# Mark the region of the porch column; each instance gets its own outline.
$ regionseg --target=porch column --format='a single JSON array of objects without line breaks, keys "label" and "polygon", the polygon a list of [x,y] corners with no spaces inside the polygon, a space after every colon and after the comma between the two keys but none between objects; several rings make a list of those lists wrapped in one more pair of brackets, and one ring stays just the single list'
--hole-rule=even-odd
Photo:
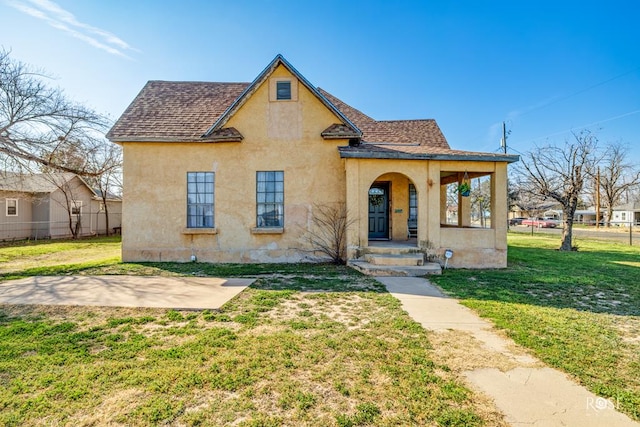
[{"label": "porch column", "polygon": [[366,228],[366,221],[362,221],[360,208],[359,179],[359,163],[358,159],[345,159],[346,183],[346,200],[345,204],[347,211],[348,225],[346,235],[346,239],[347,259],[352,259],[356,258],[360,243],[361,223],[364,223]]},{"label": "porch column", "polygon": [[418,211],[417,215],[418,219],[417,240],[417,246],[420,247],[428,240],[429,236],[428,224],[429,218],[429,193],[431,189],[428,185],[428,161],[426,167],[420,169],[418,174],[414,178],[414,183],[417,194],[417,204]]},{"label": "porch column", "polygon": [[427,161],[427,181],[428,193],[427,191],[428,200],[426,208],[425,218],[427,218],[427,239],[435,248],[439,248],[441,244],[441,230],[440,226],[442,209],[446,210],[446,195],[443,209],[441,197],[441,183],[440,179],[441,165],[439,161]]},{"label": "porch column", "polygon": [[491,201],[492,227],[495,231],[495,245],[498,250],[507,250],[507,211],[508,207],[507,198],[507,163],[496,163],[494,175],[491,180]]}]

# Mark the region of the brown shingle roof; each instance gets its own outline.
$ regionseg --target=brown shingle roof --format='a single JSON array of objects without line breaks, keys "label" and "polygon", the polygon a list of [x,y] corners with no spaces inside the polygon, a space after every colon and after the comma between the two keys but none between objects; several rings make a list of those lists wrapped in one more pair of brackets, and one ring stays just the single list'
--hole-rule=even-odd
[{"label": "brown shingle roof", "polygon": [[445,138],[434,119],[413,120],[377,121],[325,91],[320,88],[320,92],[343,112],[363,133],[362,140],[367,142],[416,144],[447,150],[450,148]]},{"label": "brown shingle roof", "polygon": [[177,82],[157,81],[149,81],[125,111],[106,136],[113,141],[200,141],[202,136],[209,128],[243,92],[250,83]]},{"label": "brown shingle roof", "polygon": [[[456,158],[471,155],[477,158],[513,161],[514,156],[508,156],[452,150],[434,119],[411,120],[377,121],[325,91],[312,86],[279,54],[253,83],[222,83],[149,81],[106,136],[115,142],[138,141],[159,141],[178,142],[183,141],[226,142],[243,140],[241,133],[237,129],[221,127],[235,108],[239,108],[250,94],[250,88],[259,85],[278,64],[283,64],[318,96],[320,100],[346,122],[330,125],[321,135],[328,139],[358,139],[360,130],[363,144],[355,147],[340,147],[342,157],[378,157],[431,158],[436,154]],[[353,130],[352,124],[359,128]],[[218,127],[211,125],[219,123]]]}]

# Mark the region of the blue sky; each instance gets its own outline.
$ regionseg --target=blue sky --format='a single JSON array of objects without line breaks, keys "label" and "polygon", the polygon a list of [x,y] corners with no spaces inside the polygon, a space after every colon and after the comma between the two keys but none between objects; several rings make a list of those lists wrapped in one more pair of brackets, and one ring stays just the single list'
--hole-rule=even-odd
[{"label": "blue sky", "polygon": [[502,120],[508,124],[510,152],[517,153],[551,141],[560,142],[585,126],[597,132],[602,142],[621,141],[630,144],[632,159],[640,164],[640,24],[640,1],[624,1],[360,1],[194,1],[105,0],[101,1],[0,0],[0,46],[12,50],[12,57],[45,69],[70,97],[116,119],[148,80],[252,81],[277,53],[281,53],[310,81],[378,120],[435,118],[453,149],[494,152],[499,149]]}]

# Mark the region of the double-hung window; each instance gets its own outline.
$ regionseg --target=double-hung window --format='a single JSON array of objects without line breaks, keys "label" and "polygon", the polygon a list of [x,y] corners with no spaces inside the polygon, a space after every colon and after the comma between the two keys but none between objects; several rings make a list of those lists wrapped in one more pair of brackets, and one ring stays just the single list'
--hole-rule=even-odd
[{"label": "double-hung window", "polygon": [[417,221],[418,208],[417,203],[417,193],[414,184],[410,183],[409,186],[409,221]]},{"label": "double-hung window", "polygon": [[8,198],[6,200],[6,216],[17,216],[18,214],[18,199]]},{"label": "double-hung window", "polygon": [[187,172],[187,228],[214,228],[214,186],[215,180],[213,172]]},{"label": "double-hung window", "polygon": [[258,228],[279,227],[283,227],[284,223],[284,171],[259,171],[257,174],[257,185],[256,189],[257,207],[257,213],[256,224]]},{"label": "double-hung window", "polygon": [[83,204],[82,201],[76,200],[72,200],[71,203],[71,215],[81,215],[82,213],[82,208]]}]

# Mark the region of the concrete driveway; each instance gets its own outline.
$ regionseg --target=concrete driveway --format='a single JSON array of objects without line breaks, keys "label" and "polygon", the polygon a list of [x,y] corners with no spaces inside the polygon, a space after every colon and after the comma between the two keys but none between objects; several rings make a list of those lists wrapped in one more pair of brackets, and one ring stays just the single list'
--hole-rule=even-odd
[{"label": "concrete driveway", "polygon": [[124,276],[113,275],[109,276],[40,276],[0,283],[0,303],[15,304],[66,305],[163,308],[186,309],[217,309],[251,284],[256,279],[229,279],[206,277]]}]

